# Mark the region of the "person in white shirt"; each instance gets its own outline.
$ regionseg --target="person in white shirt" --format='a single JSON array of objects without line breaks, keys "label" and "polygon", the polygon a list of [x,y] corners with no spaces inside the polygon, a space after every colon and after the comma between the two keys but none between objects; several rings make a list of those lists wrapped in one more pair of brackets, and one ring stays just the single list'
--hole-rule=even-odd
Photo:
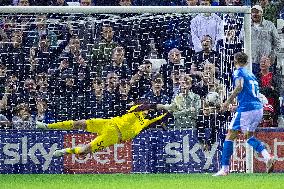
[{"label": "person in white shirt", "polygon": [[[224,25],[223,21],[219,16],[214,13],[202,13],[200,14],[199,14],[191,20],[191,24],[190,24],[192,39],[193,44],[195,52],[200,52],[202,49],[201,43],[203,36],[208,35],[212,38],[213,42],[213,50],[216,50],[216,46],[218,41],[223,39],[224,37]],[[210,6],[210,0],[201,0],[200,3],[201,6]]]}]

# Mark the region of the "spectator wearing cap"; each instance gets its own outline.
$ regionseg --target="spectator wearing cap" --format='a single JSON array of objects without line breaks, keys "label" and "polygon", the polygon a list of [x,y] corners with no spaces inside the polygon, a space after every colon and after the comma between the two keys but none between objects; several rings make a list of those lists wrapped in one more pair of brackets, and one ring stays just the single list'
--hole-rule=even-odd
[{"label": "spectator wearing cap", "polygon": [[101,77],[103,68],[111,62],[112,54],[112,50],[119,45],[117,43],[113,41],[114,31],[113,32],[113,27],[109,25],[105,25],[103,26],[102,27],[102,33],[101,40],[95,43],[92,49],[91,56],[91,67],[94,68],[92,71],[95,72],[97,77]]},{"label": "spectator wearing cap", "polygon": [[273,106],[269,104],[265,104],[263,108],[263,118],[261,124],[260,122],[260,127],[277,127],[277,122],[274,122],[274,118],[273,120],[274,114],[274,110]]},{"label": "spectator wearing cap", "polygon": [[16,106],[14,115],[12,119],[13,128],[15,129],[24,130],[22,129],[28,130],[35,129],[35,119],[32,117],[29,106],[27,104],[23,103],[20,104]]},{"label": "spectator wearing cap", "polygon": [[106,118],[106,115],[107,111],[105,107],[106,107],[107,103],[105,99],[104,100],[105,94],[105,86],[104,81],[100,78],[95,78],[94,80],[93,78],[92,84],[90,88],[90,90],[86,91],[85,109],[86,114],[86,118]]},{"label": "spectator wearing cap", "polygon": [[253,73],[257,74],[260,70],[260,60],[263,55],[267,55],[266,56],[270,55],[271,57],[272,62],[272,67],[275,68],[275,62],[276,54],[279,50],[280,46],[280,40],[278,32],[274,24],[270,21],[264,19],[263,16],[263,10],[261,6],[260,5],[256,5],[251,8],[252,14],[252,30],[251,34],[252,38],[251,42],[252,52]]},{"label": "spectator wearing cap", "polygon": [[[208,35],[211,37],[212,41],[212,49],[216,50],[217,43],[218,41],[223,39],[224,37],[224,25],[223,21],[219,16],[214,13],[201,13],[192,19],[190,26],[192,38],[192,40],[194,47],[195,52],[203,51],[202,50],[202,40],[203,36]],[[203,6],[210,6],[210,0],[200,0],[200,5]]]},{"label": "spectator wearing cap", "polygon": [[103,78],[106,78],[107,74],[111,72],[113,72],[117,74],[120,80],[121,79],[129,79],[131,76],[131,71],[125,61],[125,51],[123,47],[119,46],[117,47],[115,47],[112,51],[112,60],[108,66],[107,64],[103,70]]},{"label": "spectator wearing cap", "polygon": [[265,55],[261,57],[260,64],[260,72],[256,74],[258,81],[260,89],[260,93],[262,93],[267,99],[269,104],[273,107],[274,111],[273,118],[274,123],[277,123],[278,116],[280,115],[280,101],[279,101],[281,86],[281,79],[280,81],[281,76],[276,72],[274,73],[270,71],[270,66],[271,68],[272,62],[271,57]]}]

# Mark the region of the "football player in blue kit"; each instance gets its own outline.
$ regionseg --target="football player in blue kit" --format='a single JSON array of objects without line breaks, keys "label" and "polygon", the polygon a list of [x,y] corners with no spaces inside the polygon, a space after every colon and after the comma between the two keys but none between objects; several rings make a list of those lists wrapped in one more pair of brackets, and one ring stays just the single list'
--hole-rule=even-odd
[{"label": "football player in blue kit", "polygon": [[222,110],[226,110],[236,97],[238,102],[238,107],[236,112],[229,126],[225,141],[223,147],[221,162],[222,168],[215,174],[212,176],[224,176],[228,175],[229,171],[229,165],[231,156],[233,153],[233,142],[238,135],[239,131],[243,132],[247,140],[245,141],[257,152],[262,154],[266,164],[266,169],[267,173],[272,172],[276,159],[270,154],[269,154],[264,145],[254,136],[254,132],[257,127],[261,121],[263,116],[263,105],[260,100],[258,96],[259,92],[259,86],[255,76],[244,67],[248,65],[248,57],[244,52],[240,52],[235,54],[234,58],[235,70],[233,74],[234,89],[231,94],[228,98],[222,105]]}]

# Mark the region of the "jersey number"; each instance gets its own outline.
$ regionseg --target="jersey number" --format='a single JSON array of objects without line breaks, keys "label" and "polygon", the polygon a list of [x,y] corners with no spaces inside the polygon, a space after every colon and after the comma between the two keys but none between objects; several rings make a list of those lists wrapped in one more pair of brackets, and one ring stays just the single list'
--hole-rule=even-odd
[{"label": "jersey number", "polygon": [[253,80],[249,80],[250,85],[251,83],[252,89],[252,93],[254,97],[258,97],[258,82]]}]

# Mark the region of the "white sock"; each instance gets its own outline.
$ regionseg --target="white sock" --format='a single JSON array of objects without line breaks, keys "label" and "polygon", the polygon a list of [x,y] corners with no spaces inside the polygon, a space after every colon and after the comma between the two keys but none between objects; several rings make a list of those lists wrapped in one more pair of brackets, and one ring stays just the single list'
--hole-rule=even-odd
[{"label": "white sock", "polygon": [[261,152],[262,155],[266,163],[271,157],[271,156],[266,149],[263,149]]},{"label": "white sock", "polygon": [[222,170],[225,172],[229,172],[229,165],[222,165]]}]

